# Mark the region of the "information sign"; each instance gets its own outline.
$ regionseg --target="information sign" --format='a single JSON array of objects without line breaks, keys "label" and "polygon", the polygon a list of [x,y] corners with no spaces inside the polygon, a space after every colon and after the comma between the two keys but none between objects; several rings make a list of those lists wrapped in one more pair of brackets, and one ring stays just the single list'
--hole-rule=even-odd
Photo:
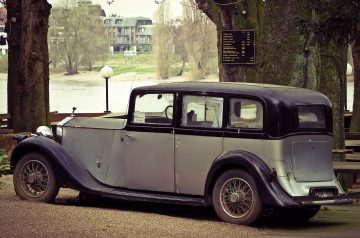
[{"label": "information sign", "polygon": [[255,64],[255,32],[252,30],[223,30],[221,33],[221,64]]}]

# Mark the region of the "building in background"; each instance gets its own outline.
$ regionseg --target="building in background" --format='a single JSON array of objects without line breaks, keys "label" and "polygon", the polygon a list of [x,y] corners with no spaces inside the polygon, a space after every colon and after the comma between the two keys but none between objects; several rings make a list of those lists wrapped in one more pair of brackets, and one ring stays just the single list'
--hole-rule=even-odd
[{"label": "building in background", "polygon": [[146,17],[122,17],[112,16],[103,18],[103,24],[107,27],[108,31],[109,42],[112,48],[114,53],[121,53],[125,51],[132,50],[135,45],[137,50],[137,51],[141,53],[151,51],[152,35],[152,31],[153,25],[151,19]]}]

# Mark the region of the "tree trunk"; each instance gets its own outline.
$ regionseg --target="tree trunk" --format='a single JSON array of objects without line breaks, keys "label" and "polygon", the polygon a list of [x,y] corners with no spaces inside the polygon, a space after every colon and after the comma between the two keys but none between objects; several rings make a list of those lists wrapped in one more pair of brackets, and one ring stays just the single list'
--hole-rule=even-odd
[{"label": "tree trunk", "polygon": [[261,51],[258,61],[258,70],[260,74],[256,82],[263,83],[267,83],[284,85],[301,87],[313,89],[317,89],[320,76],[319,63],[320,62],[319,49],[315,43],[310,44],[312,35],[301,36],[295,21],[297,17],[309,20],[315,18],[315,14],[308,5],[308,1],[282,0],[267,1],[266,7],[263,30],[258,50]]},{"label": "tree trunk", "polygon": [[316,44],[310,44],[311,39],[311,35],[305,37],[301,36],[295,22],[296,17],[301,17],[305,19],[313,19],[315,15],[311,8],[308,7],[308,1],[283,0],[261,1],[263,0],[251,1],[239,1],[235,4],[222,5],[230,2],[226,1],[197,0],[196,0],[200,9],[216,24],[218,35],[218,52],[219,62],[221,62],[220,48],[220,35],[222,30],[244,30],[246,29],[255,30],[256,64],[252,65],[241,65],[219,64],[219,75],[220,81],[229,81],[250,82],[269,83],[285,85],[300,86],[313,89],[317,88],[320,76],[319,65],[319,50]]},{"label": "tree trunk", "polygon": [[[219,63],[219,75],[220,81],[235,82],[253,82],[257,74],[257,69],[256,65],[241,65],[221,64],[221,58],[220,35],[222,30],[255,30],[255,45],[258,46],[259,41],[262,29],[262,21],[264,16],[265,2],[261,0],[243,1],[239,1],[234,4],[227,2],[229,1],[220,1],[204,0],[196,0],[199,8],[201,10],[214,22],[217,28],[218,43],[217,43]],[[257,49],[255,58],[257,58],[260,51]]]},{"label": "tree trunk", "polygon": [[[331,41],[326,45],[321,47],[321,75],[320,88],[319,90],[329,98],[332,104],[333,108],[333,149],[343,149],[345,145],[344,116],[344,104],[345,100],[344,93],[345,83],[346,67],[347,51],[347,47],[341,47],[337,46],[335,42]],[[344,156],[334,156],[334,160],[344,160]]]},{"label": "tree trunk", "polygon": [[8,110],[11,116],[11,126],[16,132],[23,131],[33,131],[40,125],[49,124],[49,63],[47,42],[48,20],[50,14],[51,6],[46,0],[23,1],[17,0],[15,1],[7,1],[8,11],[8,19],[6,28],[8,33],[9,47],[8,91]]},{"label": "tree trunk", "polygon": [[[217,25],[218,37],[222,30],[235,30],[254,29],[256,36],[256,65],[252,66],[242,65],[229,65],[223,64],[219,66],[220,70],[219,75],[221,81],[242,81],[288,85],[320,90],[329,97],[333,105],[334,113],[333,119],[334,125],[334,148],[344,148],[344,133],[343,120],[344,98],[343,94],[345,69],[346,50],[338,47],[333,42],[322,48],[324,55],[320,57],[320,48],[317,44],[312,33],[307,33],[302,36],[299,31],[295,21],[297,17],[307,20],[318,20],[315,12],[310,6],[310,1],[283,0],[259,1],[238,1],[234,4],[230,1],[196,0],[199,8]],[[220,43],[218,38],[218,49],[220,50]],[[219,52],[219,63],[220,61],[220,51]]]},{"label": "tree trunk", "polygon": [[353,107],[351,124],[350,129],[351,132],[360,132],[360,40],[354,40],[352,43],[352,52],[354,68],[354,94]]}]

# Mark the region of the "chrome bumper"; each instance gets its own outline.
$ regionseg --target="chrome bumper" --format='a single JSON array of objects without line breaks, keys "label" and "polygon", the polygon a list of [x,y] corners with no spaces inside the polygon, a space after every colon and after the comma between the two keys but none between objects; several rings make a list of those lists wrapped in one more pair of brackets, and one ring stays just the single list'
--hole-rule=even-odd
[{"label": "chrome bumper", "polygon": [[352,204],[353,202],[354,201],[350,198],[346,196],[340,196],[342,197],[329,198],[325,199],[309,198],[310,197],[304,198],[305,197],[299,198],[295,198],[294,200],[298,203],[304,206],[319,205],[339,205]]}]

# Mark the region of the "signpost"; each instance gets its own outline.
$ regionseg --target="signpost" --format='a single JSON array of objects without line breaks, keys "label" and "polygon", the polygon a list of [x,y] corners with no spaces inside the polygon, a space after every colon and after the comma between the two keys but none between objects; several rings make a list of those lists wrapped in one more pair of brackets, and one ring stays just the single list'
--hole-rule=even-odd
[{"label": "signpost", "polygon": [[221,64],[255,64],[255,32],[252,30],[223,30],[221,33]]},{"label": "signpost", "polygon": [[133,48],[133,50],[124,51],[124,55],[126,58],[126,65],[128,60],[127,59],[128,57],[132,57],[132,64],[134,64],[134,59],[137,54],[137,49],[135,45]]}]

